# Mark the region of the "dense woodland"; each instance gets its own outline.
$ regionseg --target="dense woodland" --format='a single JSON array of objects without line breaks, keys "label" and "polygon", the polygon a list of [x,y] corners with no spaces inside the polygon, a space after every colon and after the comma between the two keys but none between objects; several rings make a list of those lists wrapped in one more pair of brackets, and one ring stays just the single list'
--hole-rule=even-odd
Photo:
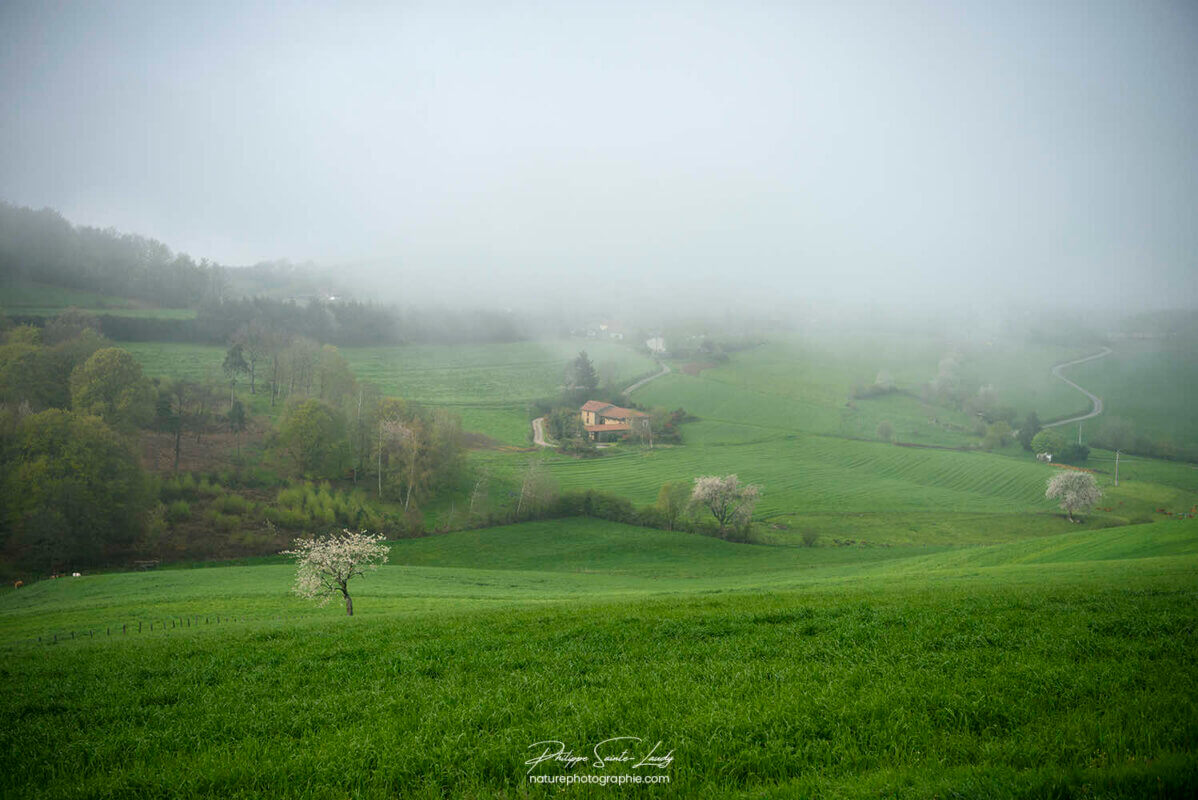
[{"label": "dense woodland", "polygon": [[[313,267],[269,262],[245,268],[230,268],[206,260],[196,261],[156,240],[108,229],[73,225],[54,209],[35,210],[0,202],[0,286],[34,282],[138,300],[152,307],[196,309],[195,319],[164,319],[136,316],[99,314],[98,329],[109,338],[126,341],[166,341],[223,344],[242,326],[255,323],[279,336],[305,336],[318,342],[339,345],[382,345],[418,342],[469,342],[514,341],[528,335],[509,313],[489,310],[406,308],[325,297],[315,288],[328,282]],[[11,314],[18,323],[41,324],[41,318]]]}]

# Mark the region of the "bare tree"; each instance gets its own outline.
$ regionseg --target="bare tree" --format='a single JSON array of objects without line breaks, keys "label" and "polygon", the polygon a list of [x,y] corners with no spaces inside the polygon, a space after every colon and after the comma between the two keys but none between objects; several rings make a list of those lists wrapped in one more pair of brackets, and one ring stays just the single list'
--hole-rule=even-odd
[{"label": "bare tree", "polygon": [[545,473],[543,467],[543,462],[539,459],[534,458],[529,463],[524,473],[521,485],[521,490],[516,510],[516,518],[520,517],[522,513],[535,513],[542,510],[553,498],[556,493],[556,483],[551,476]]}]

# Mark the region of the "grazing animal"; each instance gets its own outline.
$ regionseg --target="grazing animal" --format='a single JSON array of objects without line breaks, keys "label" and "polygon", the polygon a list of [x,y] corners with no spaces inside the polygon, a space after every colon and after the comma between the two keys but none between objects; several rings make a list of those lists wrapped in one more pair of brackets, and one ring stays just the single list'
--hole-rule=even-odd
[{"label": "grazing animal", "polygon": [[78,578],[76,577],[81,577],[81,573],[79,572],[75,572],[73,574],[72,572],[72,577]]},{"label": "grazing animal", "polygon": [[23,587],[24,583],[22,580],[16,580],[13,585],[15,589],[19,589],[19,588]]}]

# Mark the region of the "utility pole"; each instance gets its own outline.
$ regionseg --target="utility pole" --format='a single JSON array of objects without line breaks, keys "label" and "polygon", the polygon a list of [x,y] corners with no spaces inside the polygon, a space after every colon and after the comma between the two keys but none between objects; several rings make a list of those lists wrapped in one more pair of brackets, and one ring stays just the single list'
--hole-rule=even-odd
[{"label": "utility pole", "polygon": [[1082,445],[1082,425],[1083,423],[1079,421],[1078,426],[1078,445]]},{"label": "utility pole", "polygon": [[1115,469],[1114,484],[1117,488],[1118,484],[1118,472],[1120,451],[1116,449]]}]

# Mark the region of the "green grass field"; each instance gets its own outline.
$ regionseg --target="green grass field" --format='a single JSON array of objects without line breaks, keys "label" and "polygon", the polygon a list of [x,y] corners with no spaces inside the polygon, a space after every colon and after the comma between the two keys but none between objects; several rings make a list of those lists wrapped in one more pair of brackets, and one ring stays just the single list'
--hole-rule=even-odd
[{"label": "green grass field", "polygon": [[[1127,341],[1114,343],[1111,356],[1078,366],[1070,371],[1070,377],[1104,399],[1105,415],[1121,418],[1131,423],[1136,431],[1154,440],[1168,440],[1183,448],[1198,450],[1198,414],[1194,413],[1198,391],[1198,350],[1189,342],[1160,343]],[[1087,424],[1101,426],[1101,418]]]},{"label": "green grass field", "polygon": [[[281,564],[87,576],[0,592],[0,639],[3,663],[0,793],[6,796],[542,797],[561,789],[527,782],[534,742],[556,739],[582,754],[610,736],[635,736],[672,754],[666,786],[624,787],[623,791],[685,797],[1186,796],[1198,788],[1198,634],[1198,526],[1191,520],[1068,534],[986,547],[857,549],[749,546],[587,520],[568,520],[395,542],[390,565],[358,583],[355,618],[287,596],[291,568]],[[153,620],[155,632],[108,636],[105,627]],[[608,762],[604,771],[584,764],[576,774],[635,774],[628,763]],[[597,797],[615,789],[591,785],[571,791]],[[193,619],[192,627],[162,627],[171,616]],[[532,766],[534,774],[565,774],[552,763]]]},{"label": "green grass field", "polygon": [[[529,405],[534,400],[554,397],[560,390],[568,363],[585,348],[601,376],[620,385],[655,369],[653,360],[614,343],[564,339],[544,341],[481,345],[423,345],[340,349],[358,379],[376,384],[384,392],[425,405],[446,407],[461,416],[465,430],[484,434],[506,445],[527,446],[531,437]],[[226,351],[216,346],[170,343],[121,342],[121,346],[134,354],[150,377],[180,377],[199,381],[209,373],[218,374]]]},{"label": "green grass field", "polygon": [[14,315],[53,316],[70,307],[84,309],[96,314],[169,319],[187,319],[196,317],[195,309],[173,309],[148,307],[141,302],[128,298],[104,295],[88,291],[33,283],[0,286],[0,311]]}]

